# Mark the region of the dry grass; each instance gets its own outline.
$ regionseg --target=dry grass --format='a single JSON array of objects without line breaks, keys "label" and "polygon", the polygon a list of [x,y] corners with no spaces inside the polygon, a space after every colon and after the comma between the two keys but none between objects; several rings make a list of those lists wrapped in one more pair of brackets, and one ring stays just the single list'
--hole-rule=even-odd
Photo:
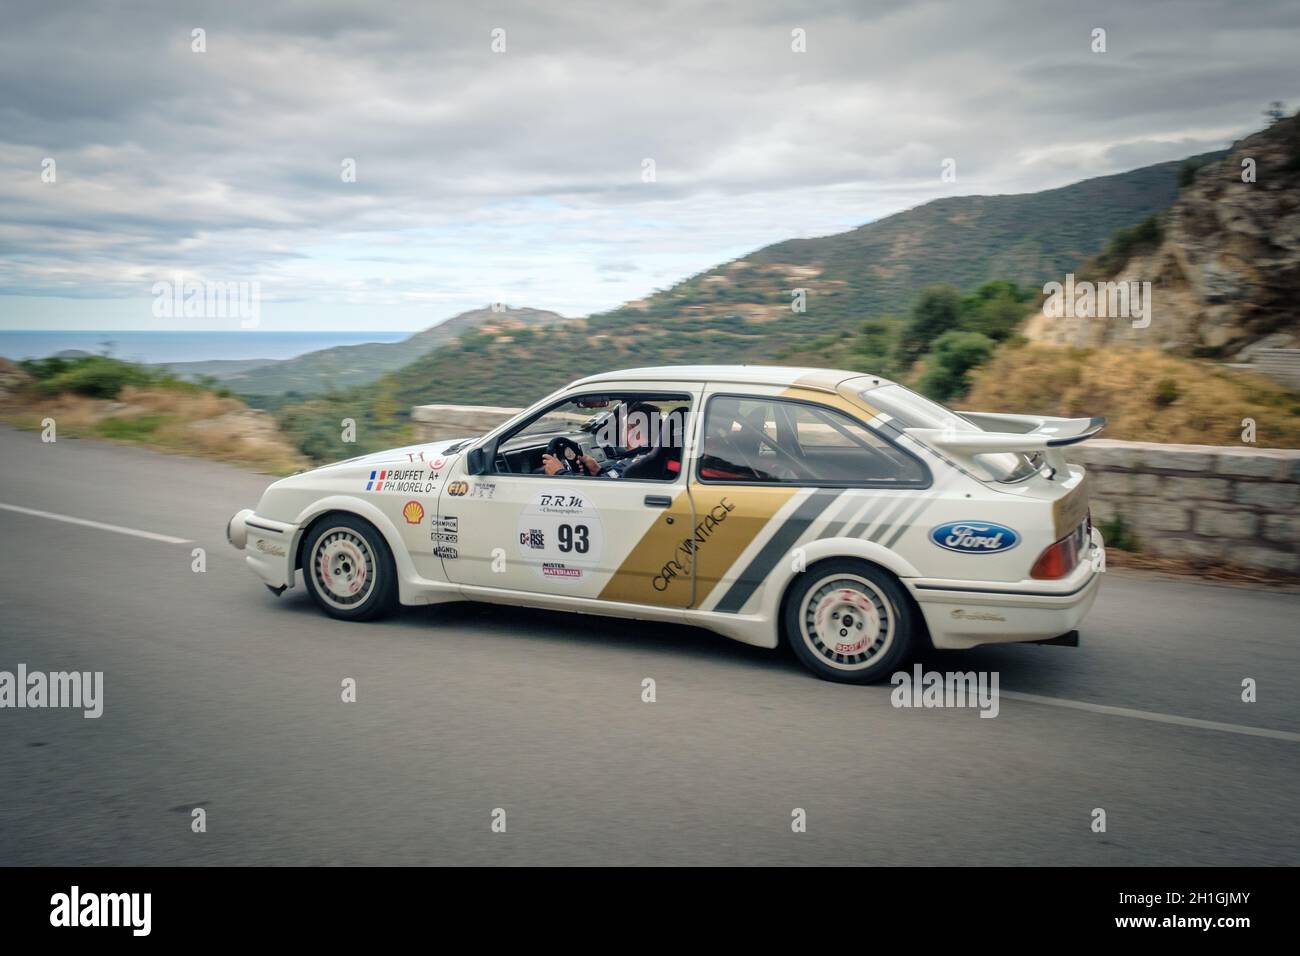
[{"label": "dry grass", "polygon": [[1082,350],[1040,345],[1001,348],[990,363],[974,374],[970,394],[956,406],[973,410],[1070,416],[1104,415],[1109,421],[1104,437],[1123,440],[1241,446],[1244,418],[1256,421],[1258,447],[1300,448],[1300,395],[1263,376],[1224,368],[1212,363],[1180,358],[1155,350],[1107,349]]},{"label": "dry grass", "polygon": [[0,418],[21,428],[40,429],[43,418],[54,418],[59,436],[97,438],[143,445],[171,453],[204,457],[252,467],[271,474],[288,474],[311,465],[279,431],[271,416],[248,408],[240,400],[200,390],[126,387],[118,400],[95,399],[69,393],[46,399],[11,395],[0,409]]}]

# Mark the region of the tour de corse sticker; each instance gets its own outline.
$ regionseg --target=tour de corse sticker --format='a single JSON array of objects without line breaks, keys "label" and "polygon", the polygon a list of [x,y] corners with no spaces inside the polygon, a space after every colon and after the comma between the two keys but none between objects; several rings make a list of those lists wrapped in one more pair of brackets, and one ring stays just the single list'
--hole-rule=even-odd
[{"label": "tour de corse sticker", "polygon": [[584,495],[569,490],[539,492],[522,511],[518,519],[516,543],[520,556],[546,580],[560,582],[581,580],[598,566],[603,548],[603,528],[598,512]]}]

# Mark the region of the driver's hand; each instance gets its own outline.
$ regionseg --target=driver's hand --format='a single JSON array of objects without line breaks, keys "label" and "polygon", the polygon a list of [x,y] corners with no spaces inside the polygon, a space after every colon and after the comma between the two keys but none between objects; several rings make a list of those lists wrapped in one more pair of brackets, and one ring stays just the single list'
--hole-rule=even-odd
[{"label": "driver's hand", "polygon": [[554,456],[549,454],[543,454],[542,459],[542,467],[545,474],[552,476],[562,471],[564,467],[560,460]]},{"label": "driver's hand", "polygon": [[600,476],[602,470],[600,465],[589,455],[583,455],[580,459],[589,476]]}]

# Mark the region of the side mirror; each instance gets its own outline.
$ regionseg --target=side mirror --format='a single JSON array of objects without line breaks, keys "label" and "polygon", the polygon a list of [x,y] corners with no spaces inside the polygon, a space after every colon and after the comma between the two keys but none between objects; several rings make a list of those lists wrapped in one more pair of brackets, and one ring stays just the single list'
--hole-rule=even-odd
[{"label": "side mirror", "polygon": [[477,476],[488,473],[491,457],[489,453],[489,449],[483,446],[477,446],[469,451],[466,458],[466,470],[468,474]]}]

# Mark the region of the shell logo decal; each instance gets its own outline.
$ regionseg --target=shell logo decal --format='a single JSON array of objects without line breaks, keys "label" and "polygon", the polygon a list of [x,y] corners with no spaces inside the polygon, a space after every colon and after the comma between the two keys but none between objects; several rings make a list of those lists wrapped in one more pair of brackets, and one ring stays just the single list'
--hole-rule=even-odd
[{"label": "shell logo decal", "polygon": [[424,515],[424,510],[419,502],[413,500],[407,502],[402,509],[402,514],[408,524],[416,525],[422,522]]}]

